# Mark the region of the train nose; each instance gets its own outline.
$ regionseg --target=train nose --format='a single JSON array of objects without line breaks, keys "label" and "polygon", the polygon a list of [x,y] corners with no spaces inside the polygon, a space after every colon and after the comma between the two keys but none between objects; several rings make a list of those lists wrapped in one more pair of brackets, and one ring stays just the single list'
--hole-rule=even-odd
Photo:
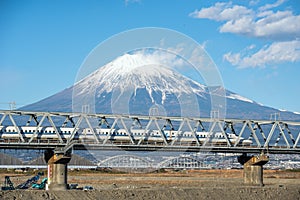
[{"label": "train nose", "polygon": [[243,145],[251,145],[253,142],[250,140],[243,140],[242,144],[243,142]]}]

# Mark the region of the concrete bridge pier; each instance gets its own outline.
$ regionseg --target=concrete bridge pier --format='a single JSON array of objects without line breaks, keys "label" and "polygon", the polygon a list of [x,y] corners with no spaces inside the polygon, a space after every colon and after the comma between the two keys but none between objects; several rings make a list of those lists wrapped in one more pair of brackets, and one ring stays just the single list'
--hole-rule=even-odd
[{"label": "concrete bridge pier", "polygon": [[48,179],[46,187],[46,190],[58,191],[62,191],[67,190],[67,165],[71,159],[71,154],[69,153],[67,154],[63,152],[50,150],[46,150],[44,155],[45,159],[48,164],[48,176],[47,174]]},{"label": "concrete bridge pier", "polygon": [[243,165],[244,169],[243,175],[245,184],[256,185],[263,186],[263,165],[267,163],[269,161],[269,157],[263,153],[259,154],[261,155],[253,156],[247,156],[244,152],[244,154],[238,157],[238,161]]}]

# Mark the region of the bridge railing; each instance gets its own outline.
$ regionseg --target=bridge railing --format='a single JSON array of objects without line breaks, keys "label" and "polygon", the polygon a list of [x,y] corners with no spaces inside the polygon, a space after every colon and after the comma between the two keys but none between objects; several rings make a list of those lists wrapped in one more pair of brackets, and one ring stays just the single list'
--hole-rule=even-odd
[{"label": "bridge railing", "polygon": [[69,144],[76,144],[117,145],[121,146],[124,145],[145,146],[149,145],[170,146],[212,147],[249,148],[274,148],[299,149],[300,131],[300,122],[273,120],[253,120],[202,118],[195,118],[156,116],[118,115],[77,113],[47,112],[9,111],[0,111],[0,144],[8,144],[49,145],[54,145],[61,146]]}]

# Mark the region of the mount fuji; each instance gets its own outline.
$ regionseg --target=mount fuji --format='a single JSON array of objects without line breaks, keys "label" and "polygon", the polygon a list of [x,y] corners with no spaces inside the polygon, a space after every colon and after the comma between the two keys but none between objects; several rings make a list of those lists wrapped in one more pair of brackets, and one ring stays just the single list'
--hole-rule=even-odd
[{"label": "mount fuji", "polygon": [[224,109],[226,114],[225,118],[254,119],[270,119],[270,116],[275,113],[280,113],[281,119],[288,120],[300,120],[300,114],[276,109],[262,105],[252,100],[232,92],[220,86],[209,87],[199,83],[171,68],[161,64],[161,60],[156,60],[152,57],[141,54],[126,54],[117,58],[111,62],[101,67],[72,86],[60,92],[42,100],[24,107],[19,110],[38,111],[79,112],[83,111],[107,114],[125,114],[179,116],[210,117],[212,112],[219,109]]}]

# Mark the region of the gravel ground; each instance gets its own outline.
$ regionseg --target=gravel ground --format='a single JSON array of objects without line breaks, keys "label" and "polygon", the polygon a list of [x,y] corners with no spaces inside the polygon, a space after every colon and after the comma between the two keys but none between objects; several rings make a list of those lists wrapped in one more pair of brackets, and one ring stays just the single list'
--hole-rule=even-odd
[{"label": "gravel ground", "polygon": [[[279,199],[291,200],[300,199],[300,172],[291,172],[270,170],[266,170],[264,174],[265,187],[253,186],[243,184],[242,170],[201,170],[197,171],[189,171],[143,174],[119,174],[87,172],[69,172],[69,183],[78,183],[80,188],[86,185],[92,185],[95,189],[91,191],[73,190],[64,191],[27,190],[0,191],[0,199],[43,199],[48,200],[53,199],[58,200],[62,199],[66,200],[71,199],[77,200],[94,199],[135,199],[139,200],[154,199],[164,200],[201,199],[227,199],[236,200],[241,199],[245,200],[260,199],[270,199],[274,200]],[[15,184],[20,183],[30,177],[31,175],[1,173],[0,177],[2,181],[5,175],[10,175],[12,180]]]}]

